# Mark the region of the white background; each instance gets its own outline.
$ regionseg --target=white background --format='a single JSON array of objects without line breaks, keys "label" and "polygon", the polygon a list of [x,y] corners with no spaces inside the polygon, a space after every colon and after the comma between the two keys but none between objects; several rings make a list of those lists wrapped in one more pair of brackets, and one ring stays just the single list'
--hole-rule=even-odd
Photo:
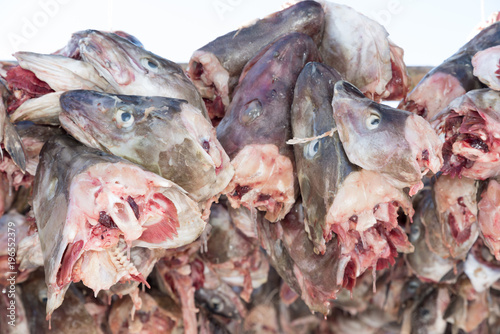
[{"label": "white background", "polygon": [[[141,1],[123,0],[32,0],[14,1],[0,0],[0,59],[6,60],[13,59],[12,53],[19,50],[43,53],[50,53],[64,46],[69,39],[72,32],[91,28],[105,30],[124,30],[140,39],[147,49],[173,61],[187,63],[193,51],[214,39],[251,21],[279,10],[285,1],[279,0],[194,0],[190,1],[160,0],[145,0]],[[336,2],[346,4],[383,24],[390,34],[391,39],[405,50],[405,61],[407,65],[437,65],[452,54],[467,41],[475,26],[494,11],[500,11],[500,0],[494,0],[356,0],[346,1],[340,0]]]}]

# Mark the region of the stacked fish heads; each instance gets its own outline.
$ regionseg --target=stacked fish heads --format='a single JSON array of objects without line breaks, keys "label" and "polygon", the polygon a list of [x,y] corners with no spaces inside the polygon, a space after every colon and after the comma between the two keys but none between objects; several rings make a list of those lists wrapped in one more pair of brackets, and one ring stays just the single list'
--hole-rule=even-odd
[{"label": "stacked fish heads", "polygon": [[[301,327],[327,332],[365,331],[444,332],[447,327],[468,332],[488,325],[486,305],[500,275],[497,213],[500,201],[498,153],[498,88],[495,80],[499,24],[492,24],[429,74],[407,97],[408,79],[401,49],[389,40],[384,27],[348,7],[325,2],[303,1],[223,36],[194,52],[185,74],[180,66],[145,49],[136,38],[123,32],[79,31],[64,48],[50,55],[16,52],[19,65],[6,64],[0,118],[0,135],[9,158],[2,162],[2,180],[17,180],[28,188],[36,169],[32,205],[36,223],[20,245],[23,279],[43,261],[47,291],[47,318],[62,304],[71,282],[81,282],[96,293],[131,295],[124,303],[114,303],[107,322],[114,329],[154,327],[158,306],[150,296],[138,292],[138,285],[154,283],[173,301],[176,311],[164,325],[189,333],[217,328],[236,332],[241,327],[292,331]],[[24,133],[21,125],[18,136],[6,113],[14,111],[12,119],[59,125],[77,141],[64,134],[51,138]],[[400,110],[379,103],[381,99],[403,99]],[[328,320],[294,311],[306,309],[332,316]],[[263,303],[256,302],[263,291],[269,292]],[[349,293],[359,299],[348,303],[344,297]],[[156,278],[145,281],[156,266]],[[12,201],[4,200],[4,211]]]}]

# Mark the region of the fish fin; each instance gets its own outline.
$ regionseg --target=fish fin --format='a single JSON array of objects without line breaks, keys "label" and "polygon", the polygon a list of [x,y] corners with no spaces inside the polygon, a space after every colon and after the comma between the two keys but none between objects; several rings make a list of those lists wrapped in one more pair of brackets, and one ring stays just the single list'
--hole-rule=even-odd
[{"label": "fish fin", "polygon": [[7,119],[4,125],[4,136],[3,140],[4,146],[6,150],[10,155],[16,165],[24,174],[26,171],[26,156],[24,148],[20,137],[14,125]]}]

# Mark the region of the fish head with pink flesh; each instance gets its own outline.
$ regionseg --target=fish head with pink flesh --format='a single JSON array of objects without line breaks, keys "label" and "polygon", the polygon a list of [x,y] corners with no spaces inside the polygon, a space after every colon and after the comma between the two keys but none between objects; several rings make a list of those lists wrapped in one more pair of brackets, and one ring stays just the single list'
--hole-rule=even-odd
[{"label": "fish head with pink flesh", "polygon": [[67,136],[58,136],[48,141],[42,149],[34,185],[33,207],[43,254],[48,295],[47,311],[48,317],[63,301],[65,292],[72,281],[81,281],[96,292],[109,289],[118,282],[133,281],[145,282],[145,278],[126,254],[137,247],[165,249],[178,247],[194,241],[202,232],[205,226],[198,206],[179,186],[123,159],[82,145]]}]

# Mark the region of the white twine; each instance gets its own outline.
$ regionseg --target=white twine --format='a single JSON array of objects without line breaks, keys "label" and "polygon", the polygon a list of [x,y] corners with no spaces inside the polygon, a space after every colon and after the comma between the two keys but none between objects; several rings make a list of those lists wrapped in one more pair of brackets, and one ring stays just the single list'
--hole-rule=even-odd
[{"label": "white twine", "polygon": [[300,138],[294,137],[294,138],[287,141],[286,144],[292,145],[305,143],[310,142],[317,139],[323,138],[328,136],[332,137],[333,135],[337,130],[337,128],[332,128],[331,130],[324,133],[320,135],[314,137]]}]

